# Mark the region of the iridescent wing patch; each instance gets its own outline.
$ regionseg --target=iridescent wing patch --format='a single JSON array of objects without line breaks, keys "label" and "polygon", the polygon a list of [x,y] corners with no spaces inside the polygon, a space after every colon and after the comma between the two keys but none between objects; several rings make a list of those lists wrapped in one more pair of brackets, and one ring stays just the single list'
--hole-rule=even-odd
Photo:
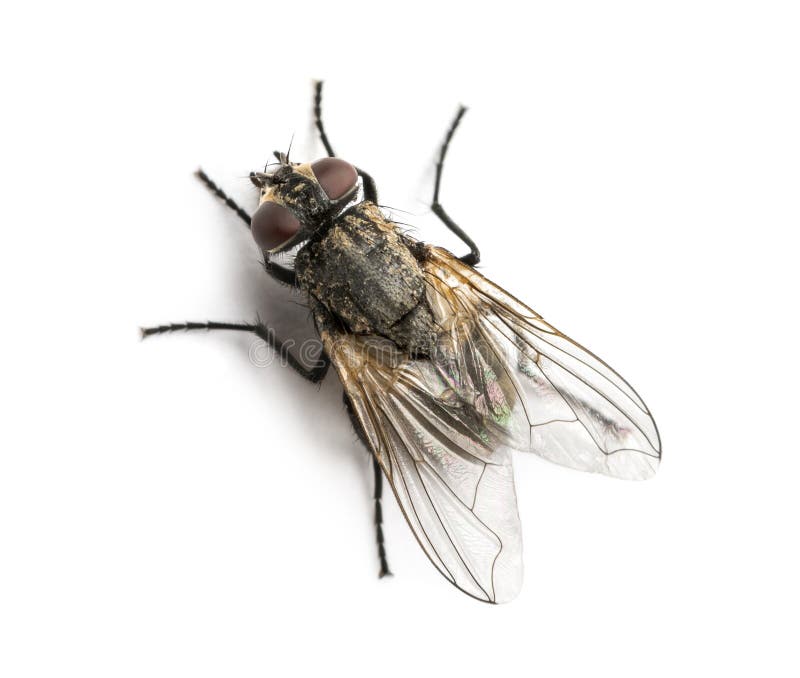
[{"label": "iridescent wing patch", "polygon": [[460,262],[444,249],[431,247],[425,271],[432,291],[431,302],[459,318],[455,325],[467,322],[475,329],[464,335],[469,342],[475,336],[490,347],[497,364],[502,365],[516,392],[514,407],[521,429],[513,446],[517,449],[531,451],[551,461],[574,468],[626,479],[639,480],[649,478],[656,472],[661,454],[659,434],[648,408],[630,384],[602,360],[546,322],[542,317],[476,271]]}]

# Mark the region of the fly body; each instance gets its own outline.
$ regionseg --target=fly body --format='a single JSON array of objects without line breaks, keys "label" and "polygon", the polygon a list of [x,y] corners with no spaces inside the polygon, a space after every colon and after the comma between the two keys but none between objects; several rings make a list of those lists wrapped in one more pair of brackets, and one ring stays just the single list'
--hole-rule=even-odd
[{"label": "fly body", "polygon": [[[259,205],[251,217],[200,170],[198,177],[246,222],[264,256],[267,274],[305,293],[321,340],[321,354],[311,369],[291,355],[269,327],[261,323],[191,322],[144,328],[144,336],[180,330],[210,329],[252,332],[284,355],[289,366],[313,383],[322,380],[332,365],[343,385],[345,406],[356,431],[372,457],[375,474],[375,520],[381,576],[389,573],[382,526],[382,482],[386,479],[411,530],[430,561],[448,581],[475,599],[495,603],[508,601],[518,593],[522,580],[521,537],[510,450],[529,451],[564,466],[626,479],[645,479],[655,474],[662,452],[656,424],[641,397],[616,371],[474,268],[481,256],[475,243],[451,218],[438,200],[447,147],[466,109],[461,108],[448,131],[437,162],[432,210],[470,249],[461,257],[403,234],[378,206],[375,182],[365,171],[335,156],[321,121],[321,82],[315,85],[315,122],[329,157],[310,163],[292,163],[284,153],[275,153],[278,162],[249,177],[260,192]],[[273,256],[294,251],[294,266],[280,265]]]}]

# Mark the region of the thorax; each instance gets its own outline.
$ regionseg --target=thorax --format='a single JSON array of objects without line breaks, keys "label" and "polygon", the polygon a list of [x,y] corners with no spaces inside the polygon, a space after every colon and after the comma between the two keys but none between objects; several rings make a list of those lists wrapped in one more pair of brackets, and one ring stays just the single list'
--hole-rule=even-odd
[{"label": "thorax", "polygon": [[357,333],[377,333],[392,339],[402,346],[409,346],[416,350],[423,350],[431,341],[429,336],[433,330],[432,319],[425,300],[425,281],[421,267],[391,222],[384,217],[377,206],[369,202],[361,202],[338,216],[322,238],[309,242],[297,255],[295,266],[299,285],[347,324],[350,331]]}]

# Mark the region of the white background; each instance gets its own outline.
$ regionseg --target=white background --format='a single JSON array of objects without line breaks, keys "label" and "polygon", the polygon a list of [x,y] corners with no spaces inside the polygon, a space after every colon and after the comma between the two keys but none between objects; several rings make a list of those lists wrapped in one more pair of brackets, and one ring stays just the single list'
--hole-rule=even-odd
[{"label": "white background", "polygon": [[[791,2],[593,2],[459,4],[264,2],[244,6],[233,3],[29,3],[2,10],[2,335],[0,486],[0,673],[4,676],[554,676],[797,675],[798,595],[797,230],[800,225],[800,126],[798,16]],[[252,320],[257,312],[286,335],[309,331],[305,308],[265,278],[245,228],[190,176],[199,164],[248,207],[256,198],[245,177],[293,139],[296,160],[323,155],[311,131],[311,79],[326,79],[325,119],[336,151],[374,174],[385,203],[423,239],[462,249],[429,212],[434,152],[459,101],[471,107],[454,142],[443,190],[443,204],[481,245],[484,271],[617,368],[637,387],[656,415],[666,452],[657,478],[640,485],[580,474],[519,454],[516,469],[527,577],[519,599],[498,608],[477,603],[445,583],[419,550],[390,496],[386,502],[388,552],[396,577],[379,582],[371,521],[371,468],[346,418],[335,377],[317,389],[278,365],[255,367],[248,360],[249,336],[179,335],[139,342],[138,325],[187,320]]]}]

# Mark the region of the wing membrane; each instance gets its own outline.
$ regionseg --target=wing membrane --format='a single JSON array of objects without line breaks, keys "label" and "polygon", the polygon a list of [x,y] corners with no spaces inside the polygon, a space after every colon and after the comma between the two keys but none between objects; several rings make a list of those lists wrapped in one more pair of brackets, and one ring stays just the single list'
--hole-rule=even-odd
[{"label": "wing membrane", "polygon": [[440,330],[434,355],[414,360],[388,340],[375,335],[355,335],[345,330],[322,305],[311,299],[317,327],[370,447],[385,473],[406,519],[425,553],[448,581],[470,595],[488,602],[504,602],[516,596],[522,581],[521,536],[509,449],[529,450],[561,465],[627,479],[644,479],[655,473],[660,457],[660,443],[655,423],[641,398],[623,378],[600,359],[543,320],[539,315],[443,249],[427,247],[423,269],[427,285],[427,301]]},{"label": "wing membrane", "polygon": [[465,335],[467,342],[477,336],[489,347],[497,364],[511,367],[506,376],[512,381],[517,396],[514,411],[524,435],[517,437],[514,447],[530,451],[559,464],[627,479],[646,479],[655,473],[660,457],[660,442],[656,426],[644,402],[623,378],[599,358],[543,320],[539,315],[484,277],[439,248],[430,248],[426,272],[431,282],[429,289],[441,299],[437,306],[455,308],[460,324],[474,318],[475,331]]},{"label": "wing membrane", "polygon": [[336,368],[371,449],[381,465],[409,525],[429,559],[450,582],[476,599],[496,603],[512,599],[521,587],[522,574],[520,529],[509,449],[502,446],[499,432],[492,431],[481,416],[458,399],[446,374],[430,360],[413,360],[397,351],[392,343],[375,336],[362,336],[333,332],[322,308],[314,309],[325,347]]}]

